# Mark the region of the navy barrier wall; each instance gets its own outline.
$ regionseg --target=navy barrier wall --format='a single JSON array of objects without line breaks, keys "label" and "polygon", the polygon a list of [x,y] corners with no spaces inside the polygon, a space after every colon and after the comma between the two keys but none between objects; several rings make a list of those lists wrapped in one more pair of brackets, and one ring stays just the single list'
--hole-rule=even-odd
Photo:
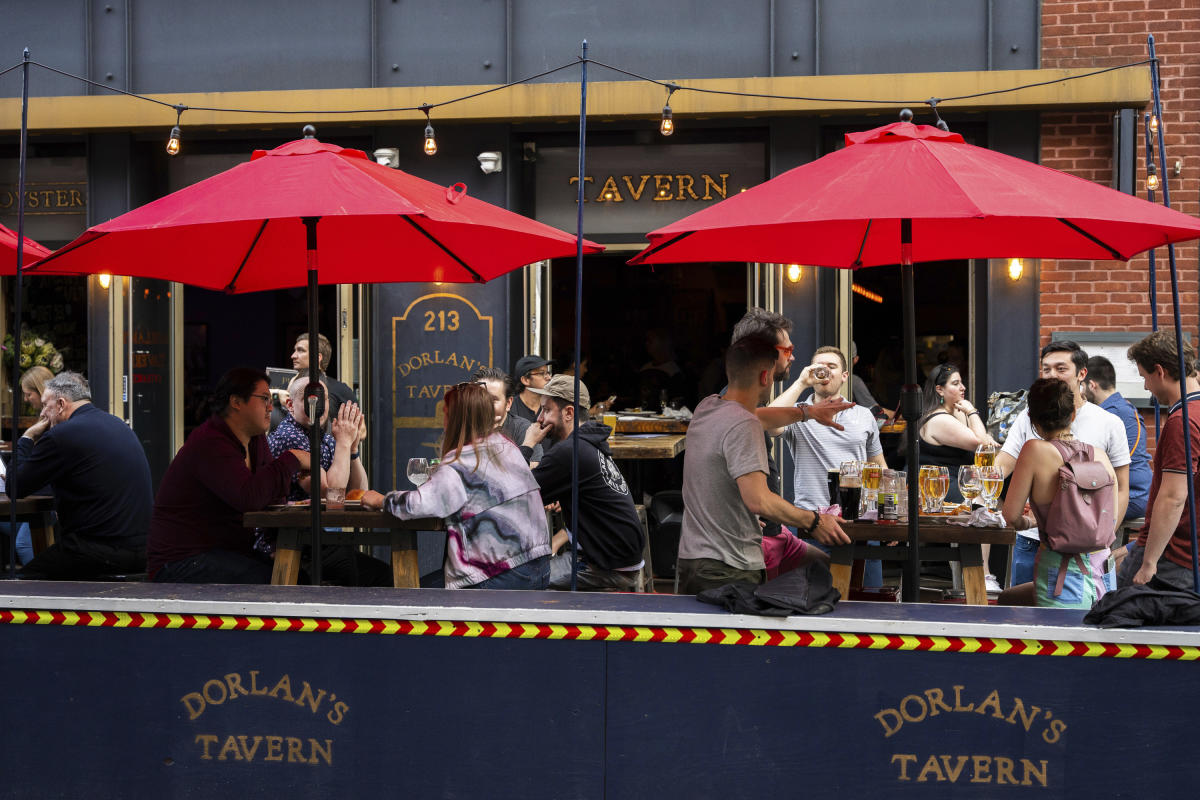
[{"label": "navy barrier wall", "polygon": [[774,797],[841,792],[866,797],[1150,797],[1176,788],[1195,773],[1188,734],[1200,705],[1200,681],[1195,680],[1200,630],[1102,631],[1078,626],[1078,612],[844,603],[830,616],[779,620],[725,614],[685,596],[316,589],[304,587],[67,586],[20,582],[0,588],[0,665],[4,670],[0,795],[16,797],[370,796],[507,798]]}]

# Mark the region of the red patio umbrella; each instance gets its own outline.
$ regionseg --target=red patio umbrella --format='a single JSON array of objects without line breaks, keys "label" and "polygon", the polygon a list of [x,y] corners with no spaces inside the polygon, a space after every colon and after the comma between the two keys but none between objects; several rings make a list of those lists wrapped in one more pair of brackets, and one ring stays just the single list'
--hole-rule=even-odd
[{"label": "red patio umbrella", "polygon": [[[16,275],[16,258],[18,247],[18,238],[17,233],[0,224],[0,275]],[[46,257],[52,251],[26,236],[24,242],[24,255],[22,271],[26,270],[32,264]]]},{"label": "red patio umbrella", "polygon": [[[257,150],[249,161],[91,228],[28,271],[96,273],[100,272],[177,281],[193,286],[239,293],[308,285],[310,354],[317,352],[317,284],[387,282],[482,282],[538,260],[575,254],[577,237],[469,196],[463,183],[446,188],[373,162],[363,152],[317,141],[312,126],[305,126],[306,137],[267,151]],[[319,503],[312,503],[312,541],[314,553],[319,552]],[[320,453],[318,433],[313,427],[309,452]],[[604,247],[584,241],[584,252],[599,253]],[[319,584],[319,559],[313,559],[313,582]],[[320,393],[320,384],[308,384],[313,392]]]},{"label": "red patio umbrella", "polygon": [[[651,244],[628,263],[643,264],[725,260],[807,264],[851,269],[901,263],[906,385],[902,392],[902,408],[907,424],[907,463],[917,464],[917,419],[921,411],[916,377],[913,261],[1022,257],[1126,260],[1145,250],[1200,237],[1200,220],[1071,175],[965,143],[961,135],[905,121],[845,136],[845,147],[648,234]],[[915,513],[910,524],[909,559],[905,564],[904,600],[917,599],[919,530]],[[909,481],[909,508],[917,509],[917,480]]]}]

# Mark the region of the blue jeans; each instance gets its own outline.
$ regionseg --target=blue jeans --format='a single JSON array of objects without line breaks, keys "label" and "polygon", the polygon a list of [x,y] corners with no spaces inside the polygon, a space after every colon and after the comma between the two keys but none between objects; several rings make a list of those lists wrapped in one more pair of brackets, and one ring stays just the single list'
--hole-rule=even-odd
[{"label": "blue jeans", "polygon": [[[31,537],[31,531],[28,523],[19,523],[16,541],[16,550],[18,563],[22,565],[26,564],[33,559],[34,555]],[[0,523],[0,533],[10,535],[10,527],[8,522]],[[0,560],[7,560],[7,553]],[[8,543],[4,542],[6,552]]]},{"label": "blue jeans", "polygon": [[470,587],[476,589],[511,590],[543,590],[548,588],[550,577],[550,556],[546,555],[529,561]]},{"label": "blue jeans", "polygon": [[1017,535],[1014,545],[1012,563],[1012,573],[1009,585],[1014,586],[1024,583],[1033,582],[1035,570],[1035,559],[1039,546],[1039,540]]}]

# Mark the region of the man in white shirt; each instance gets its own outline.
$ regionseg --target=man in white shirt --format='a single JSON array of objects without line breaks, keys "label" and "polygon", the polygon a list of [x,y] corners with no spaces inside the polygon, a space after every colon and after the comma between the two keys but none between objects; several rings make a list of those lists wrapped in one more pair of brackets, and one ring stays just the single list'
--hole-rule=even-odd
[{"label": "man in white shirt", "polygon": [[[1129,475],[1130,453],[1123,423],[1117,416],[1084,399],[1080,386],[1087,376],[1087,354],[1074,341],[1054,341],[1041,349],[1041,378],[1058,378],[1068,383],[1075,397],[1075,419],[1071,426],[1071,433],[1077,439],[1104,450],[1116,472],[1118,487],[1118,506],[1115,510],[1115,519],[1123,519],[1129,497]],[[1032,581],[1034,576],[1034,559],[1038,548],[1039,534],[1037,527],[1019,531],[1015,542],[1010,582],[1013,586]],[[1038,438],[1025,410],[1017,417],[995,461],[1006,477],[1011,474],[1021,450],[1027,439]]]},{"label": "man in white shirt", "polygon": [[[828,494],[828,472],[839,468],[842,462],[848,460],[868,461],[886,468],[874,415],[865,406],[853,405],[834,416],[841,429],[808,421],[798,422],[771,431],[772,435],[782,435],[792,454],[794,463],[793,503],[799,508],[817,511],[832,504]],[[849,367],[844,355],[838,348],[826,346],[816,349],[809,365],[804,368],[795,382],[769,404],[773,407],[795,407],[804,388],[812,387],[814,393],[804,404],[812,406],[841,401],[840,390],[850,376]],[[882,586],[882,566],[878,560],[867,560],[862,584],[867,587]]]}]

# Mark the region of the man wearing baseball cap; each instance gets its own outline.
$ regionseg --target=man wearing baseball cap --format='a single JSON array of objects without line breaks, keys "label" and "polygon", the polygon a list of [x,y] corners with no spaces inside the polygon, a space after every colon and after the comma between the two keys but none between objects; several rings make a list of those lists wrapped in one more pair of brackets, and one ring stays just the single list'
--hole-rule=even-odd
[{"label": "man wearing baseball cap", "polygon": [[541,406],[541,399],[536,390],[544,388],[550,380],[552,371],[549,360],[537,355],[532,354],[521,357],[516,363],[512,373],[520,390],[513,403],[509,413],[528,420],[532,423],[536,420]]},{"label": "man wearing baseball cap", "polygon": [[[532,393],[541,398],[541,404],[536,423],[526,431],[523,444],[531,448],[546,438],[543,458],[533,472],[544,501],[561,503],[565,520],[571,520],[571,499],[573,436],[579,439],[578,520],[577,543],[580,554],[576,588],[634,590],[638,572],[643,566],[644,531],[637,515],[629,487],[613,460],[608,446],[609,426],[586,419],[591,397],[584,383],[579,383],[579,407],[581,420],[575,417],[574,376],[560,375],[548,380],[544,387],[531,388]],[[572,535],[566,530],[553,534],[552,545],[556,553],[551,560],[550,588],[571,588],[571,548],[564,547]]]}]

